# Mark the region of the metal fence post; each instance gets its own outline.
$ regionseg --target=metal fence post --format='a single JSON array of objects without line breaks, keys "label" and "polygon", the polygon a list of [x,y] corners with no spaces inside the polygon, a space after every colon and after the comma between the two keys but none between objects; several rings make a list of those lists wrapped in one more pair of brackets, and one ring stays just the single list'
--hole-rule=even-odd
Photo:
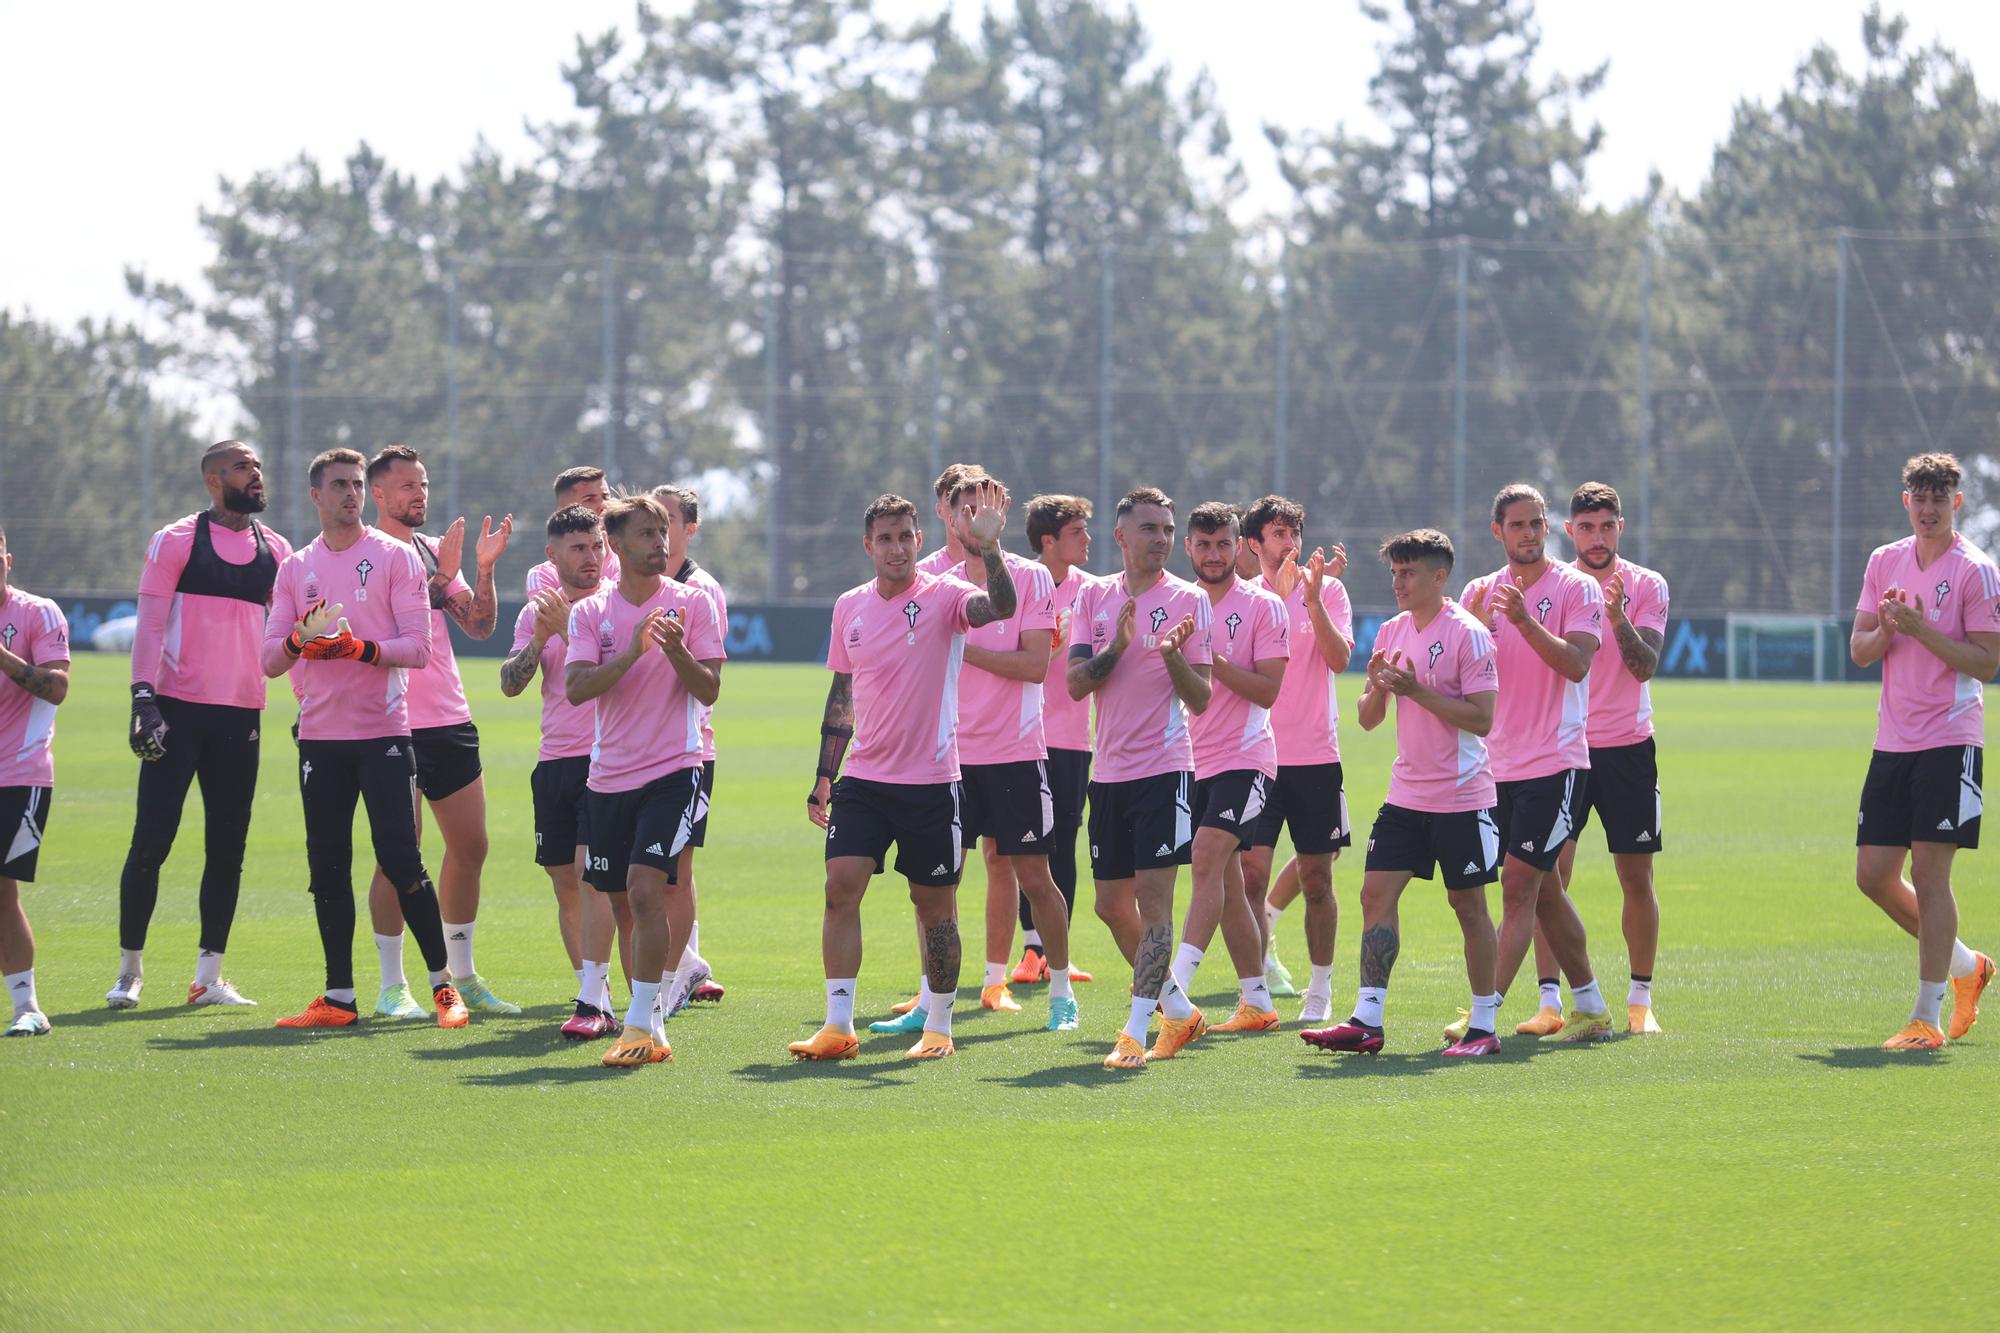
[{"label": "metal fence post", "polygon": [[1841,555],[1843,546],[1844,415],[1849,234],[1845,227],[1836,232],[1837,264],[1833,393],[1833,422],[1831,510],[1829,561],[1829,610],[1834,616],[1842,613]]},{"label": "metal fence post", "polygon": [[1115,507],[1112,477],[1113,403],[1115,373],[1113,349],[1114,248],[1108,240],[1102,247],[1101,272],[1099,419],[1097,506],[1100,523],[1108,523]]},{"label": "metal fence post", "polygon": [[455,517],[462,514],[459,424],[459,388],[457,359],[460,329],[460,311],[457,293],[456,262],[447,259],[445,269],[446,330],[445,367],[446,371],[447,497],[446,513]]},{"label": "metal fence post", "polygon": [[1461,234],[1456,241],[1456,346],[1454,385],[1454,453],[1453,474],[1454,538],[1462,551],[1469,537],[1467,514],[1467,434],[1468,318],[1469,238]]},{"label": "metal fence post", "polygon": [[140,444],[142,501],[141,532],[149,536],[154,530],[155,453],[154,416],[151,398],[151,350],[146,331],[151,307],[150,292],[142,269],[140,280],[142,306],[138,328],[138,364],[139,390],[138,399],[141,416]]},{"label": "metal fence post", "polygon": [[934,258],[931,291],[931,331],[932,335],[928,443],[929,478],[936,478],[943,471],[943,367],[946,329],[943,290],[945,275],[943,259],[940,255]]},{"label": "metal fence post", "polygon": [[1291,330],[1291,296],[1289,282],[1289,239],[1281,242],[1278,272],[1278,295],[1275,381],[1273,491],[1277,494],[1285,494],[1288,486],[1289,460],[1289,365]]},{"label": "metal fence post", "polygon": [[783,525],[785,519],[782,502],[784,484],[780,414],[780,388],[776,350],[779,318],[779,269],[774,262],[768,271],[762,354],[765,392],[764,427],[768,457],[773,470],[771,497],[771,537],[766,574],[765,597],[776,601],[788,591],[783,585],[783,572],[787,558],[788,541]]},{"label": "metal fence post", "polygon": [[614,262],[612,255],[606,252],[601,258],[602,346],[605,417],[603,428],[601,465],[609,482],[615,485],[618,480],[617,463],[617,410],[615,380],[617,357],[615,313],[613,290]]},{"label": "metal fence post", "polygon": [[1640,564],[1650,565],[1652,441],[1651,370],[1651,310],[1654,273],[1654,250],[1650,228],[1642,243],[1642,278],[1639,338],[1638,505],[1638,551]]},{"label": "metal fence post", "polygon": [[[286,315],[284,337],[287,353],[288,440],[287,447],[288,461],[286,467],[280,470],[280,482],[286,486],[285,514],[287,530],[297,545],[305,545],[302,510],[306,488],[296,483],[308,480],[304,453],[301,390],[301,363],[297,323],[300,317],[296,262],[289,256],[285,262],[286,286]],[[289,470],[293,465],[302,469],[295,476]]]}]

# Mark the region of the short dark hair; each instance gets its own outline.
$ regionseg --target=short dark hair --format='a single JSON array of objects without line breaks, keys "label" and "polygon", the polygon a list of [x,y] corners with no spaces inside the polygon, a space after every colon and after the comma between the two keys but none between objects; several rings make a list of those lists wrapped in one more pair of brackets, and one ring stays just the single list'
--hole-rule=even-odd
[{"label": "short dark hair", "polygon": [[556,476],[553,486],[554,493],[559,501],[571,490],[591,482],[602,481],[607,475],[602,468],[591,466],[576,466],[564,470]]},{"label": "short dark hair", "polygon": [[691,525],[699,522],[699,494],[691,487],[672,484],[663,484],[652,489],[652,496],[663,504],[671,503],[678,509],[683,522]]},{"label": "short dark hair", "polygon": [[935,498],[940,502],[945,501],[964,484],[988,479],[984,470],[979,464],[955,463],[945,467],[934,483]]},{"label": "short dark hair", "polygon": [[1378,553],[1385,563],[1424,563],[1436,568],[1451,569],[1455,561],[1455,552],[1450,538],[1442,532],[1434,529],[1423,528],[1393,535],[1383,540]]},{"label": "short dark hair", "polygon": [[1516,482],[1503,487],[1495,496],[1492,510],[1494,523],[1502,522],[1506,509],[1514,503],[1522,501],[1533,501],[1547,514],[1547,500],[1535,486],[1522,482]]},{"label": "short dark hair", "polygon": [[1586,482],[1576,488],[1570,500],[1569,507],[1570,516],[1574,518],[1585,513],[1609,510],[1615,517],[1623,514],[1618,492],[1608,484],[1596,482]]},{"label": "short dark hair", "polygon": [[997,488],[1004,494],[1005,488],[998,478],[977,467],[969,467],[962,473],[958,482],[945,498],[948,507],[956,509],[962,497],[984,485],[990,485]]},{"label": "short dark hair", "polygon": [[1258,499],[1244,511],[1241,524],[1242,533],[1247,538],[1260,541],[1267,525],[1276,521],[1303,533],[1307,510],[1301,504],[1286,497],[1271,494]]},{"label": "short dark hair", "polygon": [[1166,508],[1171,513],[1175,511],[1174,501],[1163,491],[1154,487],[1138,487],[1125,494],[1119,501],[1115,509],[1114,522],[1118,521],[1141,505],[1152,505]]},{"label": "short dark hair", "polygon": [[1959,460],[1952,453],[1930,452],[1912,457],[1905,464],[1902,475],[1904,488],[1914,494],[1948,494],[1958,491],[1963,475]]},{"label": "short dark hair", "polygon": [[882,518],[910,517],[915,523],[917,512],[915,505],[906,498],[893,494],[885,494],[878,497],[868,505],[863,514],[863,524],[864,536],[872,536],[873,523]]},{"label": "short dark hair", "polygon": [[326,450],[312,460],[308,469],[309,487],[316,489],[320,486],[325,468],[335,465],[352,465],[367,468],[367,460],[356,450],[342,447]]},{"label": "short dark hair", "polygon": [[552,541],[562,536],[598,530],[601,526],[601,519],[596,513],[581,505],[569,505],[558,509],[549,518],[546,528],[546,536]]},{"label": "short dark hair", "polygon": [[664,523],[668,516],[663,506],[648,493],[616,495],[608,499],[602,517],[602,522],[607,538],[622,536],[623,531],[632,519],[643,513],[649,514]]},{"label": "short dark hair", "polygon": [[1193,532],[1212,533],[1228,526],[1234,533],[1239,527],[1239,508],[1232,503],[1220,501],[1210,501],[1197,506],[1188,517],[1189,530]]},{"label": "short dark hair", "polygon": [[421,455],[413,447],[399,444],[383,447],[367,465],[366,479],[369,484],[388,471],[399,461],[422,465]]},{"label": "short dark hair", "polygon": [[1034,497],[1029,501],[1026,511],[1026,532],[1031,550],[1038,556],[1043,553],[1045,540],[1055,540],[1067,524],[1078,519],[1088,520],[1094,512],[1090,500],[1081,496],[1049,494]]},{"label": "short dark hair", "polygon": [[201,455],[200,466],[205,475],[224,455],[239,450],[251,450],[251,446],[241,440],[227,439],[211,444]]}]

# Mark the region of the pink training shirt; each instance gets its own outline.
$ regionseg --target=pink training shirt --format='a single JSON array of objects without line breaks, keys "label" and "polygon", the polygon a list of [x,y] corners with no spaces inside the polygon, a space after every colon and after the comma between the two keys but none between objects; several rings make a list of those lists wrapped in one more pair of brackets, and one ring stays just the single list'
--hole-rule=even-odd
[{"label": "pink training shirt", "polygon": [[[705,707],[689,693],[665,652],[649,648],[611,688],[595,698],[595,728],[588,787],[603,794],[635,790],[666,775],[702,763],[701,722]],[[653,595],[635,606],[612,584],[573,605],[564,668],[581,662],[596,665],[612,660],[629,646],[642,620],[655,608],[682,619],[686,649],[697,662],[721,661],[725,656],[714,605],[702,590],[664,578]]]},{"label": "pink training shirt", "polygon": [[1098,580],[1079,567],[1072,566],[1061,584],[1054,584],[1052,600],[1056,622],[1050,670],[1043,692],[1043,720],[1046,748],[1088,752],[1091,748],[1090,699],[1071,700],[1065,682],[1069,647],[1073,640],[1075,609],[1083,592]]},{"label": "pink training shirt", "polygon": [[[1278,750],[1272,711],[1255,705],[1214,678],[1211,700],[1205,712],[1190,718],[1194,774],[1199,781],[1232,770],[1255,770],[1272,779],[1277,776]],[[1235,578],[1220,603],[1211,603],[1210,660],[1251,671],[1257,663],[1291,656],[1290,633],[1285,605],[1258,583]]]},{"label": "pink training shirt", "polygon": [[[1283,601],[1287,612],[1292,652],[1278,698],[1270,713],[1277,740],[1278,762],[1285,766],[1339,763],[1337,680],[1321,656],[1312,620],[1306,601],[1306,579],[1302,573],[1290,596]],[[1352,645],[1354,635],[1352,606],[1343,584],[1329,574],[1322,583],[1321,602],[1332,625]],[[1276,590],[1260,575],[1253,583],[1276,597]]]},{"label": "pink training shirt", "polygon": [[854,735],[845,767],[846,776],[899,785],[929,785],[956,781],[961,776],[957,734],[959,710],[958,693],[965,637],[971,631],[967,608],[983,592],[956,578],[918,573],[909,589],[884,599],[873,579],[838,598],[833,613],[827,663],[831,671],[853,675]]},{"label": "pink training shirt", "polygon": [[[718,639],[726,646],[729,629],[726,593],[719,581],[705,570],[689,560],[685,584],[698,588],[708,595],[716,613]],[[716,756],[711,707],[703,706],[701,727],[702,739],[702,756],[705,761],[713,761]]]},{"label": "pink training shirt", "polygon": [[[1601,647],[1594,657],[1587,681],[1589,693],[1587,743],[1590,748],[1607,748],[1637,744],[1654,735],[1649,682],[1639,682],[1628,669],[1607,624]],[[1615,567],[1624,580],[1623,612],[1634,628],[1664,633],[1668,619],[1669,591],[1665,578],[1656,572],[1618,557]],[[1597,575],[1577,561],[1573,566],[1595,581]],[[1599,582],[1600,599],[1605,585]]]},{"label": "pink training shirt", "polygon": [[[52,787],[54,770],[52,751],[57,705],[36,697],[10,679],[0,675],[0,787]],[[45,666],[70,660],[68,624],[57,603],[10,586],[0,607],[0,644],[32,666]],[[0,848],[12,841],[14,830],[0,830]]]},{"label": "pink training shirt", "polygon": [[[542,704],[540,726],[541,738],[538,760],[549,760],[589,755],[595,741],[596,700],[580,706],[567,702],[564,680],[568,641],[566,634],[547,639],[537,660]],[[511,653],[517,653],[532,641],[536,610],[532,604],[524,607],[516,622]]]},{"label": "pink training shirt", "polygon": [[[532,599],[536,593],[543,590],[562,591],[560,577],[552,561],[544,560],[531,568],[525,579],[524,589],[526,598]],[[620,565],[616,556],[607,543],[600,567],[600,587],[615,586],[620,579]]]},{"label": "pink training shirt", "polygon": [[[138,588],[138,620],[132,650],[132,683],[149,682],[158,694],[184,701],[262,710],[266,701],[266,680],[258,660],[269,603],[179,591],[178,586],[193,550],[199,515],[189,515],[156,532],[148,547]],[[215,558],[231,566],[247,566],[257,558],[257,540],[250,527],[238,533],[211,521],[207,528]],[[265,545],[279,566],[293,552],[285,538],[265,526]]]},{"label": "pink training shirt", "polygon": [[[1913,638],[1897,633],[1884,660],[1875,749],[1899,754],[1935,748],[1984,745],[1983,681],[1955,672]],[[1951,546],[1928,566],[1919,565],[1914,535],[1876,549],[1867,566],[1856,611],[1879,615],[1880,599],[1889,588],[1901,588],[1915,599],[1932,627],[1953,641],[1966,642],[1971,632],[2000,633],[2000,575],[1992,559],[1957,533]]]},{"label": "pink training shirt", "polygon": [[[425,575],[414,549],[370,527],[363,527],[359,538],[344,550],[331,550],[323,534],[288,558],[280,568],[261,655],[267,675],[291,674],[300,705],[299,735],[302,740],[354,740],[407,735],[410,729],[407,695],[409,673],[430,661],[431,621]],[[366,665],[354,660],[320,661],[291,659],[283,647],[295,624],[320,600],[339,605],[355,637],[379,644],[380,664]]]},{"label": "pink training shirt", "polygon": [[[1389,804],[1416,811],[1439,813],[1485,810],[1496,804],[1497,796],[1487,745],[1477,734],[1461,730],[1408,698],[1392,699],[1395,710],[1397,749],[1386,799]],[[1491,634],[1471,615],[1448,598],[1428,625],[1419,630],[1410,612],[1402,612],[1382,625],[1372,651],[1401,657],[1423,685],[1449,698],[1463,699],[1500,690],[1496,648]]]},{"label": "pink training shirt", "polygon": [[1159,639],[1185,616],[1194,616],[1195,630],[1181,650],[1189,665],[1210,663],[1210,608],[1207,596],[1195,585],[1167,572],[1135,600],[1128,595],[1123,572],[1097,582],[1079,598],[1075,613],[1087,626],[1092,654],[1107,650],[1113,641],[1123,605],[1136,600],[1136,622],[1133,638],[1107,680],[1091,695],[1096,705],[1096,749],[1093,779],[1101,783],[1125,782],[1166,773],[1192,771],[1194,764],[1186,708],[1174,692],[1163,657],[1158,650]]},{"label": "pink training shirt", "polygon": [[[1042,683],[1007,679],[969,664],[960,675],[958,738],[961,764],[991,764],[1046,759],[1044,703],[1047,692]],[[1053,632],[1056,625],[1053,582],[1045,566],[1007,552],[1002,555],[1016,588],[1017,606],[1013,616],[968,631],[966,644],[996,651],[1019,650],[1023,632],[1041,630]]]},{"label": "pink training shirt", "polygon": [[[1489,600],[1485,615],[1496,647],[1501,688],[1492,730],[1487,740],[1495,778],[1501,782],[1525,780],[1574,769],[1588,769],[1589,677],[1572,683],[1543,661],[1513,622],[1497,614]],[[1552,561],[1534,584],[1522,591],[1527,613],[1559,639],[1579,630],[1602,643],[1602,595],[1596,580],[1564,562]],[[1499,580],[1512,577],[1508,568],[1468,583],[1460,600],[1468,603],[1476,589],[1491,593]]]},{"label": "pink training shirt", "polygon": [[[455,575],[440,596],[426,593],[430,606],[432,654],[428,664],[411,675],[408,697],[411,730],[463,725],[472,719],[449,630],[449,617],[442,608],[454,598],[473,592],[462,576]],[[436,542],[419,534],[412,534],[427,576],[436,570]]]},{"label": "pink training shirt", "polygon": [[956,576],[963,562],[952,555],[949,542],[919,560],[917,567],[918,572],[936,577]]}]

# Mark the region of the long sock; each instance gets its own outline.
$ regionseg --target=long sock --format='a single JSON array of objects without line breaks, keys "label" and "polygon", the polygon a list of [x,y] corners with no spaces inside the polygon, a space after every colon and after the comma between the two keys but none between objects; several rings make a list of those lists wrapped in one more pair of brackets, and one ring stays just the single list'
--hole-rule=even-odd
[{"label": "long sock", "polygon": [[1038,951],[1043,950],[1043,942],[1039,931],[1031,928],[1024,931],[1024,947]]},{"label": "long sock", "polygon": [[1239,989],[1242,1002],[1261,1013],[1271,1012],[1274,1008],[1274,1003],[1263,973],[1239,978]]},{"label": "long sock", "polygon": [[610,1011],[607,1003],[609,999],[607,979],[609,970],[609,963],[586,960],[581,970],[577,997],[579,1002]]},{"label": "long sock", "polygon": [[850,1033],[853,1031],[856,978],[833,979],[826,979],[827,1013],[826,1024]]},{"label": "long sock", "polygon": [[1178,948],[1171,969],[1172,978],[1184,992],[1191,990],[1193,978],[1204,956],[1204,951],[1184,942]]},{"label": "long sock", "polygon": [[585,970],[580,967],[572,970],[577,982],[577,998],[586,1003],[590,1002],[582,999],[588,992],[585,987]]},{"label": "long sock", "polygon": [[356,996],[353,987],[327,987],[324,992],[324,996],[327,1000],[340,1003],[353,1008],[356,1004]]},{"label": "long sock", "polygon": [[1543,977],[1538,979],[1539,1003],[1541,1008],[1554,1010],[1559,1013],[1562,1011],[1561,988],[1559,980],[1554,977]]},{"label": "long sock", "polygon": [[1501,998],[1498,992],[1486,995],[1473,995],[1468,1025],[1469,1029],[1492,1034],[1495,1030]]},{"label": "long sock", "polygon": [[660,987],[659,981],[634,983],[633,996],[624,1020],[625,1027],[646,1031],[651,1031],[653,1009]]},{"label": "long sock", "polygon": [[1911,1015],[1912,1021],[1922,1021],[1934,1027],[1940,1026],[1941,1004],[1949,983],[1945,981],[1932,982],[1920,980],[1918,990],[1918,998]]},{"label": "long sock", "polygon": [[1146,1039],[1154,1010],[1158,1007],[1158,1001],[1151,998],[1133,996],[1128,1021],[1123,1030],[1124,1034],[1143,1045]]},{"label": "long sock", "polygon": [[1955,978],[1969,975],[1977,971],[1979,965],[1978,955],[1960,940],[1953,941],[1953,952],[1948,975]]},{"label": "long sock", "polygon": [[1323,997],[1330,1000],[1332,993],[1332,965],[1321,966],[1314,963],[1311,968],[1311,976],[1307,990],[1308,997]]},{"label": "long sock", "polygon": [[699,923],[697,919],[691,926],[688,941],[684,951],[684,956],[691,955],[697,959],[700,959],[699,946]]},{"label": "long sock", "polygon": [[407,985],[404,963],[404,936],[400,932],[394,935],[374,934],[382,987],[386,989],[395,986]]},{"label": "long sock", "polygon": [[224,954],[220,952],[200,949],[198,953],[194,980],[197,985],[208,986],[216,983],[220,980]]},{"label": "long sock", "polygon": [[1576,1012],[1580,1015],[1594,1015],[1606,1012],[1607,1004],[1602,995],[1597,982],[1593,980],[1582,987],[1572,987],[1572,998]]},{"label": "long sock", "polygon": [[432,881],[425,874],[407,891],[398,896],[409,933],[415,940],[427,968],[433,972],[448,970],[448,962],[438,898]]},{"label": "long sock", "polygon": [[985,965],[985,969],[983,987],[989,987],[1004,984],[1007,978],[1007,963],[996,963],[988,961]]},{"label": "long sock", "polygon": [[34,972],[32,967],[24,971],[5,975],[4,982],[13,1004],[14,1016],[18,1017],[24,1013],[41,1011],[35,989]]},{"label": "long sock", "polygon": [[1069,967],[1059,969],[1051,966],[1048,972],[1050,998],[1072,998],[1073,994]]},{"label": "long sock", "polygon": [[1642,976],[1636,974],[1631,977],[1628,992],[1628,1005],[1651,1007],[1652,978],[1650,975]]},{"label": "long sock", "polygon": [[474,922],[459,923],[443,922],[447,960],[447,970],[454,979],[462,979],[474,975],[473,946]]},{"label": "long sock", "polygon": [[651,1031],[656,1041],[665,1043],[665,1025],[669,1014],[667,1000],[679,985],[681,973],[677,969],[663,975],[659,990],[656,994],[652,1012]]},{"label": "long sock", "polygon": [[1364,1026],[1378,1028],[1382,1026],[1384,1006],[1386,999],[1386,987],[1360,987],[1357,992],[1357,998],[1353,1014],[1354,1021]]},{"label": "long sock", "polygon": [[312,894],[316,925],[320,936],[325,962],[327,994],[338,988],[351,992],[353,988],[352,941],[356,923],[356,912],[351,885],[342,885],[338,889],[319,891]]},{"label": "long sock", "polygon": [[1272,903],[1267,899],[1264,906],[1268,943],[1266,954],[1266,966],[1278,960],[1276,928],[1283,909]]},{"label": "long sock", "polygon": [[451,980],[448,970],[441,968],[428,970],[427,977],[427,983],[434,993],[439,987],[449,984]]},{"label": "long sock", "polygon": [[120,970],[121,975],[144,976],[142,950],[138,949],[121,949],[121,957]]},{"label": "long sock", "polygon": [[1184,987],[1170,975],[1163,985],[1158,1007],[1166,1018],[1179,1021],[1189,1018],[1194,1012],[1194,1007]]},{"label": "long sock", "polygon": [[949,1036],[951,1032],[952,1014],[956,998],[956,991],[937,992],[931,991],[928,997],[925,1008],[924,1030]]}]

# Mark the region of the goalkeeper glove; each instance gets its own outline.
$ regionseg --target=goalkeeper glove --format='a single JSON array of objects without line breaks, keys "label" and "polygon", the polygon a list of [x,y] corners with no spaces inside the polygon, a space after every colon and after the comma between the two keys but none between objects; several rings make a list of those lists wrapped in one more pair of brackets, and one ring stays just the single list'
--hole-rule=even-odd
[{"label": "goalkeeper glove", "polygon": [[301,655],[307,660],[321,661],[340,660],[354,660],[371,666],[380,659],[380,647],[378,643],[354,637],[346,620],[342,618],[336,623],[335,632],[306,640],[302,646]]},{"label": "goalkeeper glove", "polygon": [[156,761],[165,755],[163,741],[169,729],[158,706],[153,689],[149,683],[139,682],[131,686],[132,704],[129,743],[134,754],[145,761]]}]

